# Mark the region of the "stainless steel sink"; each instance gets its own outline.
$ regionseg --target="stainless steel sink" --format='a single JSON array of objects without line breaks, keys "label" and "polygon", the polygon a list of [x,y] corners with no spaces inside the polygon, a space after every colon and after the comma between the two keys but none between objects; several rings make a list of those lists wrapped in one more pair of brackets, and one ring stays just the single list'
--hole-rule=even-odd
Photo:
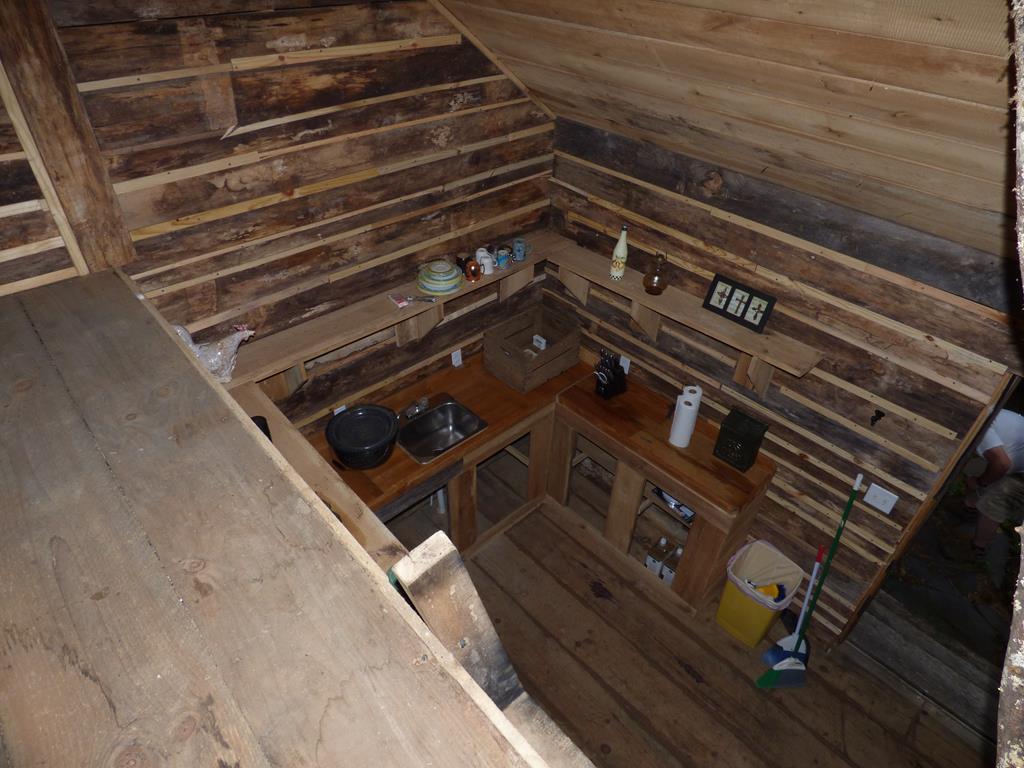
[{"label": "stainless steel sink", "polygon": [[430,462],[487,426],[485,422],[447,393],[431,397],[426,410],[410,419],[404,418],[398,433],[397,442],[418,463],[425,464]]}]

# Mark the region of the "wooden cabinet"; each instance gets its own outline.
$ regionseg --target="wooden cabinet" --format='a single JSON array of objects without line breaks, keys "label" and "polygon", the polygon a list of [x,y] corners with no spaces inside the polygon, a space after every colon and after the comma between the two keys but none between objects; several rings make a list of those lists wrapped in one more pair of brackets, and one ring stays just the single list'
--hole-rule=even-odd
[{"label": "wooden cabinet", "polygon": [[701,418],[688,448],[680,449],[667,443],[673,403],[632,382],[627,392],[607,401],[595,394],[590,380],[571,386],[559,395],[555,410],[548,487],[549,494],[562,504],[567,502],[569,469],[576,434],[582,435],[619,460],[604,530],[605,537],[622,552],[628,551],[647,479],[678,499],[696,512],[673,589],[696,609],[702,606],[714,595],[723,578],[728,558],[745,540],[760,501],[774,473],[774,464],[763,455],[744,473],[714,457],[713,449],[718,429]]}]

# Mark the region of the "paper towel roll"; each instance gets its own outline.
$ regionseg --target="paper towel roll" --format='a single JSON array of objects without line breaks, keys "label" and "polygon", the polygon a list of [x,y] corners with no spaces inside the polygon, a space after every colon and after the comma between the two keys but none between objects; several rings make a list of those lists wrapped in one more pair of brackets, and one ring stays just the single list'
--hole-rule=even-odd
[{"label": "paper towel roll", "polygon": [[669,437],[669,443],[676,447],[685,448],[689,445],[697,420],[702,391],[699,386],[685,387],[683,393],[677,397],[676,405]]}]

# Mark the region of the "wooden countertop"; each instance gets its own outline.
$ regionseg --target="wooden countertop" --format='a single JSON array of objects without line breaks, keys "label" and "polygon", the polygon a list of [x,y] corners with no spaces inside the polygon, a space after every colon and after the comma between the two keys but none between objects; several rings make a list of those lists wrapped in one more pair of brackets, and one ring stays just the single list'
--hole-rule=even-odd
[{"label": "wooden countertop", "polygon": [[688,448],[680,449],[667,443],[675,403],[630,380],[627,392],[608,400],[598,397],[591,382],[582,382],[562,392],[558,398],[558,416],[574,429],[600,444],[615,444],[609,450],[716,526],[725,529],[770,480],[775,470],[773,462],[762,454],[748,471],[742,472],[712,455],[719,428],[701,417]]},{"label": "wooden countertop", "polygon": [[116,275],[108,271],[0,299],[0,488],[0,615],[5,641],[0,648],[0,715],[4,754],[12,765],[221,765],[496,766],[537,764],[528,745],[391,587],[385,575],[239,409]]},{"label": "wooden countertop", "polygon": [[[448,368],[377,402],[399,412],[421,396],[447,392],[488,423],[486,428],[427,465],[418,464],[397,444],[389,461],[376,468],[361,471],[339,470],[340,477],[376,512],[437,476],[452,476],[464,466],[481,461],[504,447],[503,441],[509,432],[533,417],[538,417],[554,405],[558,393],[582,379],[592,378],[592,367],[580,363],[528,393],[520,393],[484,370],[482,355],[474,355],[459,368]],[[334,457],[322,431],[310,436],[310,441],[326,460],[333,461]]]}]

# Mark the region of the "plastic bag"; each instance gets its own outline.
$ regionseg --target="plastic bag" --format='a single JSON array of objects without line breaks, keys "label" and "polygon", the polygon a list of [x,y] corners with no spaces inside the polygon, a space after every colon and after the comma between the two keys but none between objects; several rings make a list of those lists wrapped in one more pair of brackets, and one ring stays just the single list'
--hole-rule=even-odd
[{"label": "plastic bag", "polygon": [[217,341],[197,344],[193,341],[189,332],[183,326],[175,325],[174,329],[182,340],[210,373],[221,383],[226,383],[230,382],[237,358],[237,350],[242,342],[253,336],[255,332],[243,326],[238,326],[235,332]]},{"label": "plastic bag", "polygon": [[[761,605],[779,611],[787,607],[793,599],[803,580],[803,571],[768,542],[757,540],[741,548],[729,561],[727,571],[729,580],[746,595]],[[756,585],[780,584],[785,587],[786,595],[782,600],[776,601],[747,584],[748,580]]]}]

